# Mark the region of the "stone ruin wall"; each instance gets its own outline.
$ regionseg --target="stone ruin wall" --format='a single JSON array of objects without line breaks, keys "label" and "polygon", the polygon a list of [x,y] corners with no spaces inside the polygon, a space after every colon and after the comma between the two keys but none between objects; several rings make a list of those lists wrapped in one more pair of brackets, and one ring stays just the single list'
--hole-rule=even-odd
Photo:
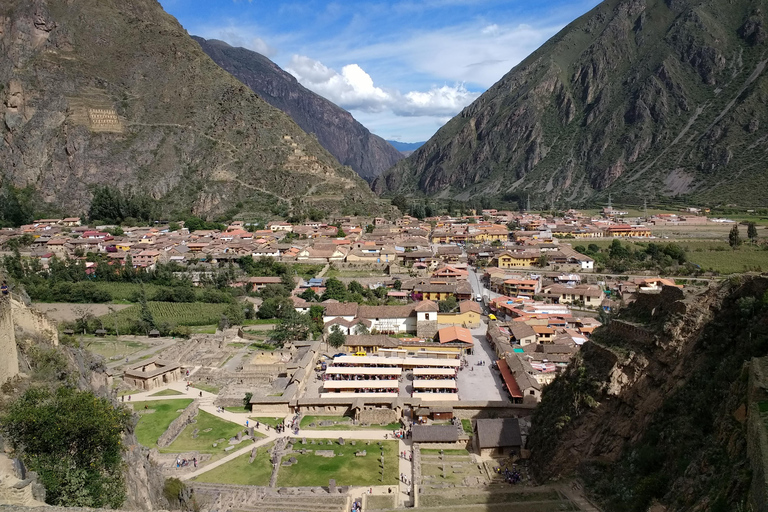
[{"label": "stone ruin wall", "polygon": [[169,446],[180,434],[187,425],[191,423],[198,413],[199,404],[199,400],[195,400],[184,409],[184,410],[169,426],[163,434],[158,438],[157,445],[162,448]]},{"label": "stone ruin wall", "polygon": [[373,425],[378,424],[387,424],[396,422],[400,419],[396,410],[388,408],[371,408],[363,407],[359,414],[359,422]]},{"label": "stone ruin wall", "polygon": [[15,338],[15,331],[13,321],[11,302],[10,297],[0,297],[0,355],[0,384],[4,383],[9,379],[17,375],[19,371],[18,357]]}]

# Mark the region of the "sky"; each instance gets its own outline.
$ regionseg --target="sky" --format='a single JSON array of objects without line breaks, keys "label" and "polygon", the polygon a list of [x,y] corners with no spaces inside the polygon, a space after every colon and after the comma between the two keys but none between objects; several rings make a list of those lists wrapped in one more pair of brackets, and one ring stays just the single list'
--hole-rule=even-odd
[{"label": "sky", "polygon": [[598,4],[598,0],[404,0],[385,1],[352,0],[340,1],[318,0],[293,1],[267,0],[159,0],[165,10],[177,18],[190,34],[223,41],[259,52],[296,77],[301,84],[347,110],[370,131],[387,139],[408,142],[426,141],[446,122],[474,100],[523,59],[566,25]]}]

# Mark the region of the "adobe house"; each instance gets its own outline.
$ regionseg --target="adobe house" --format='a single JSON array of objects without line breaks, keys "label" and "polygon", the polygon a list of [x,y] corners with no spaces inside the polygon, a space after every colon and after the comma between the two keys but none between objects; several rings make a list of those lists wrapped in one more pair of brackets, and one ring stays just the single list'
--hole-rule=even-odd
[{"label": "adobe house", "polygon": [[179,364],[162,361],[158,359],[153,359],[131,367],[124,371],[124,382],[138,389],[146,390],[150,390],[168,383],[175,382],[181,380],[183,375],[182,368]]}]

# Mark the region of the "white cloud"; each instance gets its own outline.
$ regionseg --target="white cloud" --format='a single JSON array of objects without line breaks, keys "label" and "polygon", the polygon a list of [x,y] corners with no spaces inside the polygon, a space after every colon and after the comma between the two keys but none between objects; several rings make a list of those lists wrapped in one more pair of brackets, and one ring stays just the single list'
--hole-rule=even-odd
[{"label": "white cloud", "polygon": [[271,57],[277,54],[277,49],[268,45],[262,38],[256,37],[251,40],[251,44],[245,47],[248,48],[267,57]]},{"label": "white cloud", "polygon": [[309,57],[294,55],[286,69],[290,73],[303,85],[345,109],[373,113],[389,110],[398,116],[449,116],[454,115],[476,98],[480,94],[468,91],[463,84],[435,86],[425,92],[419,91],[411,91],[404,94],[396,90],[386,90],[375,85],[371,76],[357,64],[344,65],[340,73]]}]

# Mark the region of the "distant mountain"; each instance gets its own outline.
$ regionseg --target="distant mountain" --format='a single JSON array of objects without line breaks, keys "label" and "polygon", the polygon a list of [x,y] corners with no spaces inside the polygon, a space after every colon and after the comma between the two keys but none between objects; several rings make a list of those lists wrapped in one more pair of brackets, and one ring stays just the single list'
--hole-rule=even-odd
[{"label": "distant mountain", "polygon": [[411,143],[402,142],[390,140],[386,141],[392,145],[392,146],[404,155],[408,156],[423,145],[426,141]]},{"label": "distant mountain", "polygon": [[422,148],[374,181],[374,190],[380,193],[428,194],[467,200],[478,196],[517,199],[530,195],[534,205],[576,205],[613,195],[614,200],[638,202],[680,195],[688,201],[768,205],[768,143],[768,71],[768,7],[752,0],[606,0],[591,11],[567,26],[445,125]]},{"label": "distant mountain", "polygon": [[215,64],[174,18],[163,11],[157,0],[6,0],[0,3],[0,113],[4,122],[0,158],[0,183],[34,189],[37,199],[70,214],[88,210],[96,186],[103,185],[152,196],[167,214],[231,215],[261,207],[285,213],[312,209],[353,213],[383,209],[364,181],[334,158],[284,113],[273,107]]},{"label": "distant mountain", "polygon": [[370,181],[404,157],[382,138],[371,133],[345,110],[304,87],[292,76],[263,55],[245,48],[233,47],[223,41],[209,40],[193,36],[203,49],[216,63],[250,88],[266,101],[289,115],[303,130],[316,136],[319,143],[331,153],[341,164],[349,166],[365,179]]}]

